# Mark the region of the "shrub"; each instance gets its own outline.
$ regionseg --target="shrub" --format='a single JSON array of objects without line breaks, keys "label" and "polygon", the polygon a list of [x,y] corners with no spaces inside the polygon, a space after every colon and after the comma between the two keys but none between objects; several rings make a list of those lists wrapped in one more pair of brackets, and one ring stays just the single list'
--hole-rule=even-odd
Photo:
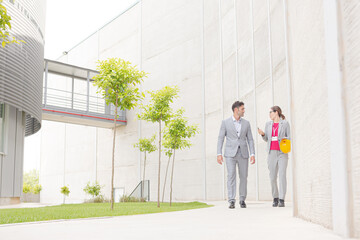
[{"label": "shrub", "polygon": [[83,190],[84,190],[84,192],[90,195],[94,198],[100,195],[102,186],[100,186],[100,185],[97,181],[92,185],[91,186],[89,181],[86,186]]},{"label": "shrub", "polygon": [[25,183],[23,185],[23,193],[27,193],[31,192],[31,186],[29,184]]},{"label": "shrub", "polygon": [[110,202],[110,200],[103,197],[105,196],[102,195],[100,195],[96,197],[91,199],[85,200],[85,203],[106,203]]},{"label": "shrub", "polygon": [[24,193],[28,193],[30,192],[34,194],[39,194],[42,189],[42,187],[39,183],[39,171],[35,169],[31,170],[31,171],[24,173],[23,180],[23,191]]},{"label": "shrub", "polygon": [[39,194],[42,189],[42,186],[40,184],[36,184],[32,189],[32,191],[31,192],[35,194]]},{"label": "shrub", "polygon": [[146,202],[146,199],[144,198],[139,198],[131,196],[125,195],[124,195],[120,198],[120,202]]}]

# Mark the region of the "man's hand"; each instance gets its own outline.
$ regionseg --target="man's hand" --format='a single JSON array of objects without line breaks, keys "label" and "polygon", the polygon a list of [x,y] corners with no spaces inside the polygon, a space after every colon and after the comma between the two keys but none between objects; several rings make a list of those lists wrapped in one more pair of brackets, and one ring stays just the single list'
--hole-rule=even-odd
[{"label": "man's hand", "polygon": [[221,166],[223,162],[223,158],[222,155],[218,155],[217,157],[217,161]]},{"label": "man's hand", "polygon": [[255,164],[255,156],[251,156],[250,158],[250,162],[251,164]]},{"label": "man's hand", "polygon": [[258,133],[262,136],[266,135],[265,134],[259,127],[258,129]]}]

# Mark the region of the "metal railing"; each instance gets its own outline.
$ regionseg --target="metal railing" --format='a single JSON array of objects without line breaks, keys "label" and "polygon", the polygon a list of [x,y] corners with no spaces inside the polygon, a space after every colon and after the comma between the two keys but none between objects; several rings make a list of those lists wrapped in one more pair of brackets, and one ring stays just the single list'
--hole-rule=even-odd
[{"label": "metal railing", "polygon": [[95,96],[89,96],[89,103],[86,94],[84,94],[73,92],[57,89],[51,88],[47,88],[47,103],[46,105],[62,107],[79,110],[98,113],[102,114],[111,115],[110,108],[106,106],[106,102],[103,98]]},{"label": "metal railing", "polygon": [[140,199],[141,198],[146,199],[146,201],[150,201],[150,181],[148,180],[144,180],[146,181],[141,181],[135,188],[131,194],[128,196],[133,197]]},{"label": "metal railing", "polygon": [[[51,113],[59,115],[65,115],[73,117],[93,117],[93,120],[102,121],[110,121],[114,119],[115,107],[114,105],[107,105],[105,99],[97,94],[91,93],[96,89],[92,89],[93,78],[98,72],[88,69],[50,60],[45,60],[44,73],[43,102],[43,112]],[[124,123],[126,121],[125,112],[118,109],[118,121]]]}]

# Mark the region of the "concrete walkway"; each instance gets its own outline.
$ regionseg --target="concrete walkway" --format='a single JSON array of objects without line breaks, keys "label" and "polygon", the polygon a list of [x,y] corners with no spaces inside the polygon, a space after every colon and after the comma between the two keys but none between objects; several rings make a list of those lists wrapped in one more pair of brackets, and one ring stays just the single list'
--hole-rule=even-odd
[{"label": "concrete walkway", "polygon": [[285,208],[272,208],[270,202],[248,202],[248,208],[242,210],[237,203],[236,209],[227,209],[227,202],[208,202],[216,206],[209,208],[167,213],[163,213],[140,215],[78,220],[65,220],[36,223],[31,223],[0,225],[0,238],[8,240],[16,239],[57,240],[69,240],[74,239],[78,240],[121,239],[136,239],[147,240],[154,239],[158,240],[162,239],[171,240],[177,239],[186,240],[195,239],[216,240],[255,239],[271,240],[269,239],[304,240],[311,239],[318,240],[322,239],[326,240],[345,239],[336,235],[331,231],[320,226],[292,217],[292,209],[290,205]]}]

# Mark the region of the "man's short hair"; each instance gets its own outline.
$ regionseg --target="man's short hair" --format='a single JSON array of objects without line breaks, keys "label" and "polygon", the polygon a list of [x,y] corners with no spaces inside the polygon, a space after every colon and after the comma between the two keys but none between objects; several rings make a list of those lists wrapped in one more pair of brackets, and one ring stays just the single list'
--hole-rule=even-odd
[{"label": "man's short hair", "polygon": [[243,104],[244,106],[244,103],[239,101],[237,101],[233,103],[232,108],[233,113],[234,111],[234,109],[242,106]]}]

